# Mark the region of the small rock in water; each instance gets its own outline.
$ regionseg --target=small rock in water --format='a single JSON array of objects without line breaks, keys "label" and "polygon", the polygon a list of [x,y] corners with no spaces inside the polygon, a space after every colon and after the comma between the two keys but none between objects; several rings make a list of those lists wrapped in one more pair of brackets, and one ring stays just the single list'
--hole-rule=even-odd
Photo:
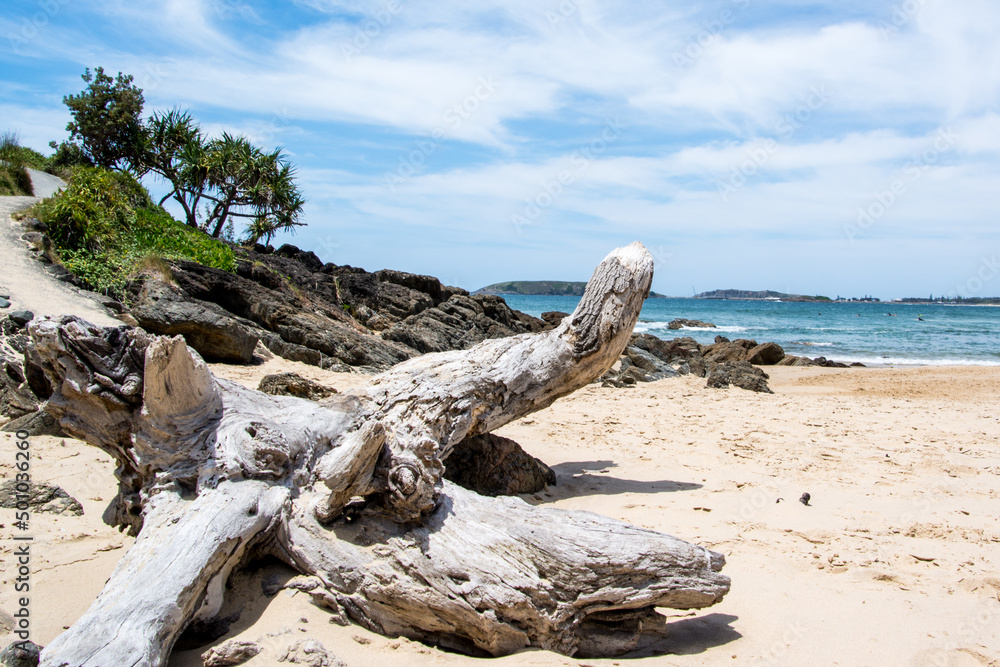
[{"label": "small rock in water", "polygon": [[810,493],[806,492],[802,494],[799,500],[803,505],[809,506],[810,504],[811,497]]},{"label": "small rock in water", "polygon": [[30,641],[18,641],[11,644],[0,653],[0,665],[7,667],[37,667],[40,659],[40,647]]}]

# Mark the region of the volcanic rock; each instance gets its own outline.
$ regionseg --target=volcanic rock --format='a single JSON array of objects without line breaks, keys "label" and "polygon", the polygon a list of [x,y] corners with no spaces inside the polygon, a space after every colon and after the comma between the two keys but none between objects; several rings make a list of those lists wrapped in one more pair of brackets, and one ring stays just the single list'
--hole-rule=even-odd
[{"label": "volcanic rock", "polygon": [[486,434],[466,439],[457,445],[445,462],[445,478],[482,495],[495,496],[535,493],[542,490],[547,486],[556,484],[556,475],[549,466],[528,454],[513,440],[492,434]]},{"label": "volcanic rock", "polygon": [[138,303],[131,310],[131,314],[144,329],[153,333],[164,335],[182,335],[188,344],[207,360],[240,363],[245,364],[251,362],[258,337],[214,304],[196,301],[177,288],[157,279],[150,279],[145,284]]},{"label": "volcanic rock", "polygon": [[748,351],[745,359],[753,365],[774,365],[781,361],[785,355],[784,351],[778,343],[769,342],[757,346]]}]

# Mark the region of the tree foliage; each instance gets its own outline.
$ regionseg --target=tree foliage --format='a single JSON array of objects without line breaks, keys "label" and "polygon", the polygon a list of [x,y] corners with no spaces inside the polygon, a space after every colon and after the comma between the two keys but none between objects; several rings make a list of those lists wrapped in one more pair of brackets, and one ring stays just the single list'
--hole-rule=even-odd
[{"label": "tree foliage", "polygon": [[177,109],[153,114],[145,126],[142,139],[142,168],[157,174],[169,182],[172,188],[162,201],[172,197],[183,208],[188,224],[218,238],[233,219],[243,219],[246,229],[246,240],[253,242],[263,239],[267,242],[276,232],[304,225],[299,220],[305,202],[294,180],[294,170],[280,149],[267,151],[253,145],[247,138],[226,133],[215,139],[207,139],[189,113]]},{"label": "tree foliage", "polygon": [[97,67],[93,74],[88,67],[82,77],[88,85],[80,94],[64,96],[63,101],[70,110],[73,120],[65,127],[70,133],[70,142],[77,142],[83,153],[93,164],[109,169],[133,168],[139,157],[137,153],[142,128],[141,117],[144,101],[142,90],[133,84],[133,77],[119,72],[115,78],[105,74],[103,67]]},{"label": "tree foliage", "polygon": [[98,66],[93,74],[88,68],[82,78],[88,85],[80,94],[63,97],[74,119],[66,128],[71,132],[70,141],[54,147],[62,163],[69,165],[93,165],[109,168],[127,169],[139,175],[152,172],[168,182],[172,189],[160,202],[173,198],[183,211],[186,224],[217,238],[235,227],[234,221],[242,221],[247,241],[270,240],[277,232],[303,225],[300,221],[304,200],[294,180],[294,169],[280,149],[269,151],[253,145],[247,138],[226,133],[218,138],[207,138],[189,112],[176,109],[154,112],[145,123],[140,119],[144,101],[142,90],[133,85],[131,76],[120,73],[113,79]]}]

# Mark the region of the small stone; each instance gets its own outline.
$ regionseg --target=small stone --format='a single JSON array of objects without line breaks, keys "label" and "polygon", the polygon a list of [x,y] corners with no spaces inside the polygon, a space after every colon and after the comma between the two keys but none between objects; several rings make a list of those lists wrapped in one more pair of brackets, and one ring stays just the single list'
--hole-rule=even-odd
[{"label": "small stone", "polygon": [[802,494],[799,500],[803,505],[809,506],[810,504],[811,497],[810,493],[806,492]]},{"label": "small stone", "polygon": [[258,390],[266,394],[292,396],[318,401],[337,393],[336,389],[323,386],[316,382],[303,377],[292,371],[264,376],[258,385]]},{"label": "small stone", "polygon": [[8,313],[8,318],[20,328],[24,327],[34,318],[34,314],[30,311],[26,310],[16,310]]},{"label": "small stone", "polygon": [[0,308],[7,308],[11,305],[10,301],[6,298],[0,297]]},{"label": "small stone", "polygon": [[306,665],[310,667],[346,667],[345,663],[328,653],[325,648],[319,641],[312,639],[306,639],[298,642],[289,647],[279,661],[288,663]]},{"label": "small stone", "polygon": [[37,667],[40,659],[40,647],[30,641],[18,641],[11,644],[0,653],[0,665],[7,667]]},{"label": "small stone", "polygon": [[262,649],[254,642],[231,639],[201,654],[204,667],[228,667],[244,663],[260,653]]}]

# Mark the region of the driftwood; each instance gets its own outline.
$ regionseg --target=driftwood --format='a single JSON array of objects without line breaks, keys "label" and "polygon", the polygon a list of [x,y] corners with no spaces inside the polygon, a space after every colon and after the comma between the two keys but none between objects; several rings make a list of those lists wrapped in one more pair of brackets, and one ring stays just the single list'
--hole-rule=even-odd
[{"label": "driftwood", "polygon": [[211,620],[219,611],[229,573],[254,556],[274,554],[308,577],[301,586],[343,622],[352,621],[385,635],[401,635],[475,654],[505,655],[531,645],[572,655],[611,655],[633,647],[644,627],[661,620],[654,607],[701,608],[717,603],[730,590],[721,555],[671,537],[592,514],[534,507],[516,498],[486,498],[442,480],[443,462],[456,444],[543,408],[604,374],[624,349],[650,286],[653,260],[639,243],[612,252],[597,269],[576,312],[551,331],[488,341],[469,350],[427,355],[403,363],[374,378],[368,387],[315,402],[293,397],[270,396],[215,377],[182,339],[153,336],[134,328],[99,329],[73,317],[31,323],[31,361],[42,368],[54,391],[46,407],[66,432],[112,454],[121,488],[104,519],[138,536],[87,613],[42,651],[42,666],[164,665],[179,634],[193,622]]}]

